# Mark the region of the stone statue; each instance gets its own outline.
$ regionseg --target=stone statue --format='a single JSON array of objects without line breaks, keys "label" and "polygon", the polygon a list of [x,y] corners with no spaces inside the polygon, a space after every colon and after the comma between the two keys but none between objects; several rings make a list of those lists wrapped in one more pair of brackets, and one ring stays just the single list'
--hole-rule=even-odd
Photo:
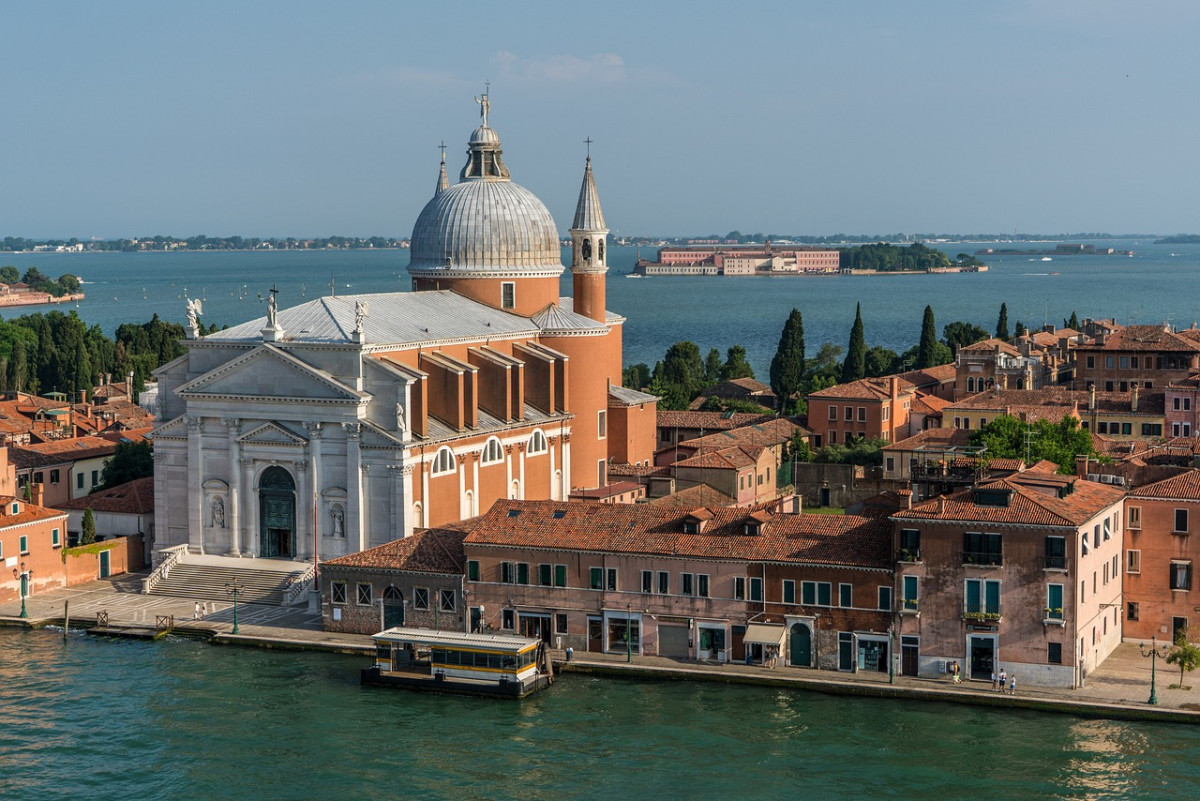
[{"label": "stone statue", "polygon": [[191,299],[186,299],[187,317],[187,321],[190,334],[190,338],[195,339],[199,338],[199,316],[203,314],[201,299]]},{"label": "stone statue", "polygon": [[331,510],[332,532],[332,536],[337,537],[345,537],[344,526],[344,512],[341,505],[334,505]]},{"label": "stone statue", "polygon": [[224,504],[223,499],[219,496],[214,496],[211,503],[211,520],[210,525],[214,528],[225,528]]},{"label": "stone statue", "polygon": [[488,116],[490,108],[490,102],[486,90],[483,95],[475,98],[475,100],[481,107],[482,126],[488,126]]},{"label": "stone statue", "polygon": [[267,328],[277,328],[277,308],[276,291],[274,288],[270,291],[267,303]]},{"label": "stone statue", "polygon": [[369,316],[369,305],[364,301],[359,300],[355,302],[355,324],[354,333],[363,334],[363,327],[366,317]]},{"label": "stone statue", "polygon": [[398,431],[405,431],[405,409],[403,403],[396,403],[396,426]]}]

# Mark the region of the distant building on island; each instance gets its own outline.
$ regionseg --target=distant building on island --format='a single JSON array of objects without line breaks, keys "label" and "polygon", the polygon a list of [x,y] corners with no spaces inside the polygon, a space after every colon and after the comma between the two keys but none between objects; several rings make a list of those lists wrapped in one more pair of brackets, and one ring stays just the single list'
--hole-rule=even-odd
[{"label": "distant building on island", "polygon": [[838,274],[840,267],[840,252],[835,249],[811,248],[789,246],[776,249],[769,240],[763,245],[699,245],[680,247],[666,247],[658,249],[657,262],[639,258],[634,269],[635,274],[650,276],[667,275],[767,275]]}]

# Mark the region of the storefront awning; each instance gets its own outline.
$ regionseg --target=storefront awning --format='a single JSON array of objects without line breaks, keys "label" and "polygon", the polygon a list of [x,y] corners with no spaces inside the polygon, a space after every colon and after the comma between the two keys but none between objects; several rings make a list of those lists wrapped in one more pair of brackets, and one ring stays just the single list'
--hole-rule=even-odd
[{"label": "storefront awning", "polygon": [[782,647],[786,629],[781,625],[751,623],[747,627],[743,640],[744,644],[755,644]]}]

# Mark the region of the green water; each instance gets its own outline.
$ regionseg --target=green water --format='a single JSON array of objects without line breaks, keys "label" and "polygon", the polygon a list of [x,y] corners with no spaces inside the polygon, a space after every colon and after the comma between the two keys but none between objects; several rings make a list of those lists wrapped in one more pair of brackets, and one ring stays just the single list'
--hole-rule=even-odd
[{"label": "green water", "polygon": [[597,798],[919,798],[924,799],[1193,798],[1200,783],[1200,727],[1121,723],[948,705],[850,699],[789,691],[686,683],[640,683],[566,676],[547,692],[520,703],[429,695],[358,686],[361,657],[287,653],[213,646],[193,641],[137,642],[0,630],[0,799],[136,799]]}]

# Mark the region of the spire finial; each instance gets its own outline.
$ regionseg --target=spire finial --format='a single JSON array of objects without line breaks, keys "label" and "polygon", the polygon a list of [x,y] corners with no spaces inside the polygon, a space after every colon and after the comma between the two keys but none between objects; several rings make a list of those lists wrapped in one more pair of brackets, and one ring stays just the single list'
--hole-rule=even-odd
[{"label": "spire finial", "polygon": [[593,142],[590,137],[585,138],[584,142],[587,147],[587,157],[590,161],[590,146]]},{"label": "spire finial", "polygon": [[485,91],[481,96],[475,97],[475,101],[481,106],[481,111],[482,125],[486,127],[488,124],[488,117],[490,106],[489,96],[490,86],[490,79],[485,82]]},{"label": "spire finial", "polygon": [[439,148],[441,152],[441,161],[444,165],[445,161],[445,155],[446,147],[444,140],[440,143]]}]

